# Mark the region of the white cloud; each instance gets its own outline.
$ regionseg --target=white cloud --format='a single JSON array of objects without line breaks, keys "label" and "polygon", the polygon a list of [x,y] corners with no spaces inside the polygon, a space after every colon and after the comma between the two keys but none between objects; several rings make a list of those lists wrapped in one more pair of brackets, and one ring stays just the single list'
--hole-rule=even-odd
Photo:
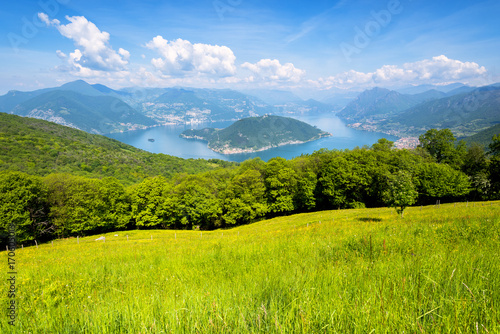
[{"label": "white cloud", "polygon": [[110,36],[108,32],[102,31],[93,23],[82,16],[65,17],[70,23],[63,25],[58,19],[50,20],[47,14],[43,13],[37,13],[40,20],[49,26],[53,26],[65,37],[73,40],[77,49],[67,57],[59,49],[57,53],[59,57],[66,60],[72,71],[82,72],[80,74],[87,75],[96,71],[122,71],[126,68],[130,54],[128,51],[121,48],[117,52],[110,46],[109,41]]},{"label": "white cloud", "polygon": [[193,44],[187,40],[179,39],[172,41],[165,40],[162,36],[157,36],[145,45],[150,49],[157,51],[160,56],[159,58],[153,58],[151,62],[153,66],[163,74],[166,75],[191,76],[200,74],[220,77],[233,76],[236,72],[236,67],[234,63],[236,58],[232,50],[225,46],[212,45],[197,43]]},{"label": "white cloud", "polygon": [[[261,59],[260,61],[254,64],[247,62],[244,63],[240,66],[249,70],[255,74],[259,78],[264,80],[283,81],[298,82],[305,76],[305,71],[297,68],[291,63],[286,63],[281,65],[279,61],[275,59]],[[248,81],[255,81],[255,76],[248,77]]]},{"label": "white cloud", "polygon": [[405,63],[400,67],[396,65],[385,65],[373,72],[364,73],[351,70],[337,75],[319,79],[313,82],[319,87],[326,88],[336,87],[341,88],[350,88],[355,87],[364,88],[380,85],[397,86],[395,85],[441,84],[453,82],[459,82],[472,84],[479,83],[484,83],[486,79],[487,71],[484,67],[472,62],[462,62],[458,60],[450,59],[443,55],[411,63]]}]

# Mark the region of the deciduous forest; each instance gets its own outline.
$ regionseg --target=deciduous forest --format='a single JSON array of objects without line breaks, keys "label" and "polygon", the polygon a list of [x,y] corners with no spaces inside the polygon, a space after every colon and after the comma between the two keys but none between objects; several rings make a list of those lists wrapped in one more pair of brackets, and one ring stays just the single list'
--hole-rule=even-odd
[{"label": "deciduous forest", "polygon": [[[137,229],[215,229],[247,224],[260,219],[318,210],[389,206],[394,206],[401,215],[407,206],[471,200],[500,199],[500,136],[494,136],[486,152],[479,144],[467,146],[462,142],[458,142],[449,130],[430,130],[420,137],[420,146],[413,150],[394,150],[391,141],[382,139],[370,147],[357,148],[352,150],[322,150],[290,160],[275,158],[265,162],[258,158],[238,164],[219,161],[190,161],[133,150],[122,143],[119,152],[102,136],[84,135],[93,145],[86,145],[79,131],[67,129],[75,132],[71,138],[53,135],[59,126],[35,142],[28,131],[18,131],[14,120],[10,125],[11,137],[5,130],[1,140],[6,153],[2,154],[2,170],[0,174],[0,218],[0,237],[5,244],[12,223],[16,226],[18,243],[28,244],[57,238],[88,235],[116,230]],[[15,161],[8,161],[13,150],[23,150],[25,156],[33,157],[33,150],[45,151],[31,167],[18,166]],[[50,167],[57,158],[73,161],[63,169]],[[106,164],[98,166],[89,166],[84,163],[94,155]],[[66,145],[78,147],[80,154],[70,156]],[[48,126],[47,122],[31,120],[38,123],[38,128]],[[32,151],[25,149],[31,145]]]}]

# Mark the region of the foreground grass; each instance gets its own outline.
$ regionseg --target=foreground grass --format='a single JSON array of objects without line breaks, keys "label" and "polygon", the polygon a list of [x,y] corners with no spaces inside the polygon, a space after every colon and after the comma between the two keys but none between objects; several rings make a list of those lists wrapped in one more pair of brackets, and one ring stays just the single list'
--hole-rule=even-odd
[{"label": "foreground grass", "polygon": [[[409,208],[401,220],[391,208],[329,211],[282,217],[232,229],[208,232],[190,231],[131,231],[106,234],[106,242],[95,242],[96,237],[64,240],[17,250],[17,302],[19,307],[15,326],[10,326],[3,310],[0,325],[1,333],[326,333],[500,333],[500,202],[486,203],[465,203]],[[2,278],[1,306],[6,310],[8,283]],[[6,255],[3,251],[4,277],[8,276]]]}]

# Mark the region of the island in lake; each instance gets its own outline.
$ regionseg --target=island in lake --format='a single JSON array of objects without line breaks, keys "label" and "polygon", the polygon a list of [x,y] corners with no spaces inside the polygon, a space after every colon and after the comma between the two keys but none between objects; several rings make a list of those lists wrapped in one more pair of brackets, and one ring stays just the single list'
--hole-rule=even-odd
[{"label": "island in lake", "polygon": [[326,137],[331,136],[331,134],[301,121],[292,118],[277,116],[266,115],[259,117],[251,117],[242,119],[223,129],[207,128],[196,130],[185,130],[179,136],[183,138],[203,140],[208,142],[208,147],[212,150],[219,153],[226,154],[249,153],[261,151],[284,145],[304,143]]}]

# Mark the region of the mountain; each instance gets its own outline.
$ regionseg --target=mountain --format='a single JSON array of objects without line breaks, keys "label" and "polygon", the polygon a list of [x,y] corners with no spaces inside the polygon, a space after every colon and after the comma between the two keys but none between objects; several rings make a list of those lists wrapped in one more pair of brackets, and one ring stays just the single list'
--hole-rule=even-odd
[{"label": "mountain", "polygon": [[97,89],[93,86],[82,80],[78,80],[64,84],[60,87],[54,88],[51,90],[69,91],[78,93],[83,95],[90,96],[105,96],[106,94]]},{"label": "mountain", "polygon": [[384,119],[414,106],[426,100],[433,100],[445,96],[444,93],[434,90],[426,91],[415,95],[403,94],[383,88],[376,87],[372,89],[363,91],[355,100],[351,102],[337,114],[340,117],[348,120],[357,122],[369,120],[377,120]]},{"label": "mountain", "polygon": [[[63,125],[83,130],[90,133],[102,134],[147,127],[155,125],[156,122],[146,117],[121,100],[114,97],[96,94],[94,95],[84,95],[71,90],[54,90],[38,95],[19,104],[9,111],[10,113],[22,116],[43,119]],[[81,87],[85,93],[93,93],[88,87]]]},{"label": "mountain", "polygon": [[484,147],[486,149],[488,149],[488,145],[492,142],[492,137],[496,135],[500,135],[500,123],[485,129],[471,136],[466,137],[462,138],[457,138],[463,140],[468,144],[477,143]]},{"label": "mountain", "polygon": [[286,117],[265,115],[261,117],[253,117],[240,120],[225,129],[219,129],[207,128],[199,130],[186,130],[180,136],[184,138],[203,140],[208,141],[208,147],[217,152],[225,154],[245,153],[261,151],[282,145],[303,143],[319,139],[323,137],[330,136],[330,134],[308,124],[295,119]]},{"label": "mountain", "polygon": [[145,115],[153,119],[159,123],[179,123],[202,122],[237,120],[242,118],[261,115],[272,112],[273,108],[265,103],[255,98],[233,90],[225,89],[204,89],[182,88],[166,88],[161,95],[151,101],[143,103],[143,111]]},{"label": "mountain", "polygon": [[57,87],[42,89],[29,92],[11,91],[0,97],[0,112],[9,113],[29,117],[43,119],[67,126],[83,130],[88,132],[101,134],[136,129],[156,125],[155,121],[148,118],[135,110],[120,98],[128,93],[121,93],[102,85],[91,85],[81,79]]},{"label": "mountain", "polygon": [[231,163],[216,160],[184,159],[166,155],[150,153],[100,135],[91,134],[43,120],[35,119],[0,113],[0,170],[14,170],[42,176],[54,173],[69,173],[98,178],[110,176],[117,178],[125,184],[136,183],[147,177],[162,175],[166,177],[170,177],[177,173],[194,173],[211,170],[223,165],[231,165]]},{"label": "mountain", "polygon": [[270,105],[277,105],[291,103],[298,103],[304,101],[299,97],[290,91],[276,90],[254,89],[250,90],[240,90],[244,94],[253,96]]},{"label": "mountain", "polygon": [[400,88],[394,90],[402,94],[417,94],[425,92],[429,90],[436,90],[447,94],[451,91],[464,87],[470,87],[460,83],[451,83],[453,84],[443,85],[436,85],[426,84],[414,86],[408,86]]},{"label": "mountain", "polygon": [[473,91],[422,103],[406,110],[400,114],[383,121],[379,124],[378,129],[384,131],[403,131],[408,134],[418,135],[426,131],[431,128],[448,128],[452,130],[457,137],[465,136],[469,136],[494,125],[500,122],[500,87],[492,86],[478,88]]}]

